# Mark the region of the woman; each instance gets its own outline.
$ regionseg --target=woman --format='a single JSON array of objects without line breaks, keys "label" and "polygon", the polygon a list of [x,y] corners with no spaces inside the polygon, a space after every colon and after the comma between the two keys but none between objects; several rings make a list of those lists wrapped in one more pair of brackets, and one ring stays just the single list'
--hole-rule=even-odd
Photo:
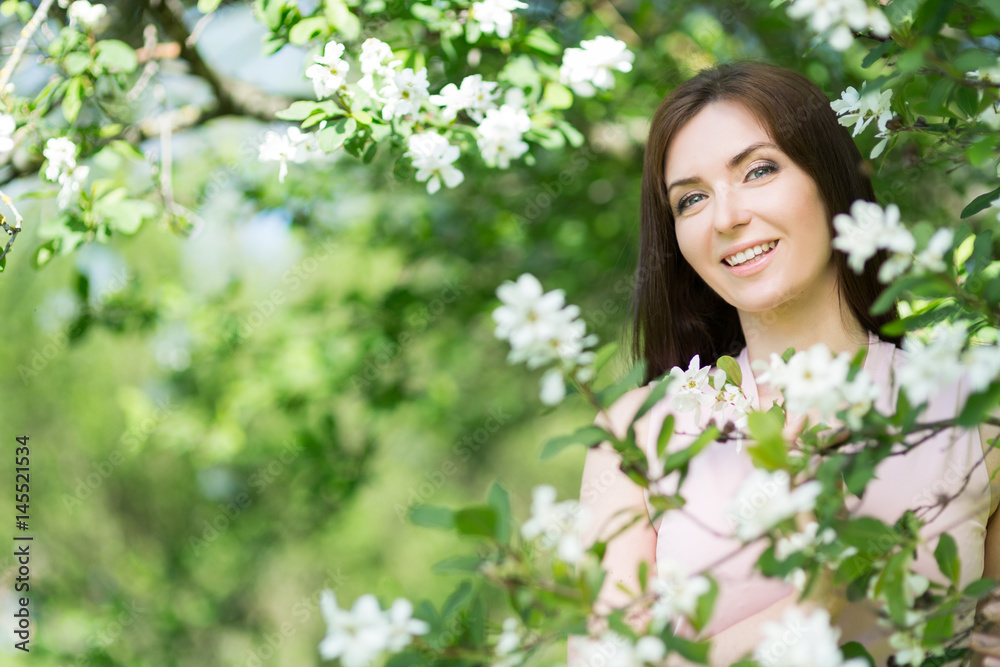
[{"label": "woman", "polygon": [[[721,65],[702,72],[670,93],[653,116],[645,157],[634,344],[636,355],[647,361],[647,382],[675,367],[686,368],[695,353],[705,365],[724,354],[739,355],[745,392],[757,409],[768,409],[781,394],[755,379],[751,364],[792,347],[800,351],[822,342],[835,354],[867,349],[866,369],[881,386],[880,408],[891,411],[897,387],[891,386],[893,371],[906,361],[892,339],[881,338],[880,326],[896,318],[895,311],[874,317],[869,310],[881,288],[876,277],[883,255],[871,259],[860,276],[849,269],[845,254],[832,250],[833,215],[847,212],[854,199],[876,199],[851,136],[838,122],[825,95],[805,77],[783,68],[753,62]],[[984,576],[1000,579],[1000,474],[989,481],[1000,464],[1000,451],[987,445],[999,433],[985,425],[980,431],[943,433],[940,448],[919,447],[878,472],[863,500],[851,510],[878,517],[890,524],[930,485],[938,492],[943,466],[964,466],[972,481],[925,536],[948,530],[959,544],[963,583]],[[737,452],[732,444],[715,443],[696,456],[682,490],[688,502],[683,511],[669,512],[655,525],[641,520],[610,542],[602,564],[608,572],[600,597],[606,607],[624,605],[630,598],[618,585],[637,591],[639,563],[669,562],[693,574],[729,553],[740,543],[724,536],[727,501],[752,470],[746,451]],[[719,579],[720,592],[712,622],[700,636],[713,638],[712,665],[727,665],[754,649],[765,621],[781,621],[785,609],[798,604],[795,586],[752,573],[752,565],[764,547],[762,540],[711,572]],[[618,455],[605,446],[588,450],[580,501],[593,515],[591,541],[609,536],[637,513],[652,513],[645,492],[620,471]],[[861,640],[883,665],[892,651],[868,609],[833,595],[805,604],[829,608],[842,630],[840,641]],[[657,437],[665,415],[673,412],[669,396],[636,422],[637,439],[655,467]],[[625,395],[599,420],[622,436],[650,390],[648,385]],[[952,418],[963,387],[944,387],[927,412]],[[932,541],[919,552],[916,563],[927,577],[938,581]],[[708,419],[674,413],[677,434],[698,432]],[[988,661],[1000,659],[1000,651],[976,644]],[[683,448],[692,438],[673,436],[670,451]],[[676,479],[664,479],[659,492],[676,489]],[[632,619],[639,628],[645,616]]]}]

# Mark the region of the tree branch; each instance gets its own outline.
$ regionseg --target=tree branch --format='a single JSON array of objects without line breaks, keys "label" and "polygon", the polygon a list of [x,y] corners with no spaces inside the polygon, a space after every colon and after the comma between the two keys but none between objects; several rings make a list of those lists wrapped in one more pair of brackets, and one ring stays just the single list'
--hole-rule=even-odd
[{"label": "tree branch", "polygon": [[202,57],[195,46],[191,31],[187,27],[183,18],[184,7],[179,0],[142,0],[145,10],[157,20],[170,39],[176,41],[180,48],[179,57],[188,63],[193,74],[205,80],[213,90],[218,103],[216,108],[200,119],[206,120],[216,116],[235,115],[251,116],[265,121],[273,121],[276,112],[287,107],[291,103],[288,99],[263,93],[259,88],[242,82],[223,79]]}]

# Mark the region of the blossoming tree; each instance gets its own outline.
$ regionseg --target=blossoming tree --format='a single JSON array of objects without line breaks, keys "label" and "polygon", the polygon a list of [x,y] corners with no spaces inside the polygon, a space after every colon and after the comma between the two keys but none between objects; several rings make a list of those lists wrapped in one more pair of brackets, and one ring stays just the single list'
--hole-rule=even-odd
[{"label": "blossoming tree", "polygon": [[[567,3],[558,7],[508,0],[410,3],[260,0],[252,4],[268,54],[295,49],[303,56],[290,74],[306,92],[292,96],[262,95],[222,76],[197,48],[200,31],[229,7],[212,0],[188,8],[176,0],[139,4],[141,35],[124,27],[132,5],[7,1],[1,7],[19,30],[0,75],[0,149],[8,174],[31,184],[0,207],[7,239],[0,260],[29,255],[37,268],[137,235],[155,221],[181,237],[214,233],[207,198],[177,199],[174,185],[186,175],[173,164],[175,139],[222,116],[242,116],[271,123],[241,156],[267,168],[269,183],[245,189],[286,193],[332,163],[334,174],[351,164],[373,175],[375,191],[397,193],[416,182],[421,199],[486,204],[511,184],[540,186],[532,200],[501,200],[519,210],[477,226],[477,206],[461,209],[466,228],[485,230],[469,263],[486,262],[495,247],[513,248],[513,262],[489,264],[488,278],[521,276],[499,287],[495,335],[510,343],[509,362],[542,371],[538,399],[552,407],[573,393],[601,412],[641,377],[641,369],[608,384],[612,347],[597,348],[580,309],[521,269],[529,251],[556,235],[568,247],[582,247],[578,224],[549,229],[535,223],[562,208],[586,218],[595,204],[628,203],[628,178],[608,173],[584,187],[578,175],[642,139],[642,122],[665,91],[700,65],[747,51],[792,63],[803,57],[826,77],[823,85],[850,78],[856,85],[830,88],[832,109],[865,145],[884,206],[860,202],[836,220],[837,246],[857,269],[880,248],[893,253],[879,278],[888,286],[876,309],[903,298],[904,318],[891,326],[915,358],[905,382],[907,403],[893,416],[872,411],[873,387],[857,361],[816,348],[773,359],[766,373],[794,410],[813,409],[844,426],[834,434],[807,428],[798,445],[805,454],[838,452],[820,459],[792,454],[782,434],[783,411],[752,412],[731,359],[697,360],[661,379],[641,414],[670,389],[675,410],[709,412],[712,424],[683,454],[662,457],[662,470],[651,471],[632,433],[621,439],[594,425],[546,444],[545,457],[571,446],[612,443],[630,477],[644,487],[685,466],[711,441],[728,438],[749,449],[759,469],[735,504],[762,485],[775,490],[761,511],[739,517],[733,532],[742,541],[765,539],[769,547],[758,564],[764,575],[796,581],[806,592],[830,576],[881,610],[892,632],[897,664],[919,665],[968,653],[969,636],[953,637],[954,608],[989,595],[994,583],[984,580],[960,588],[954,543],[942,538],[934,557],[951,585],[932,584],[910,572],[921,518],[908,513],[894,526],[841,514],[845,497],[862,493],[876,463],[912,436],[949,425],[920,423],[920,406],[939,381],[967,372],[976,390],[956,421],[966,427],[989,419],[1000,397],[1000,359],[995,348],[1000,296],[994,239],[997,178],[998,10],[993,4],[892,1],[884,5],[861,0],[719,3],[665,10],[650,2],[633,9]],[[319,599],[328,634],[315,642],[322,657],[361,667],[386,657],[394,667],[453,659],[514,667],[551,645],[594,628],[604,542],[585,548],[579,536],[588,518],[575,501],[558,501],[554,486],[534,488],[530,516],[517,528],[508,491],[498,482],[483,503],[459,509],[416,503],[409,515],[419,525],[448,529],[482,543],[480,555],[452,559],[441,566],[469,577],[442,605],[360,596],[345,609],[332,591]],[[688,572],[663,562],[654,578],[641,571],[633,604],[598,619],[593,656],[625,665],[654,664],[673,654],[704,663],[709,645],[672,632],[679,617],[702,629],[711,619],[717,587],[711,572]],[[74,336],[96,323],[114,329],[168,323],[178,310],[210,322],[220,303],[193,304],[173,293],[151,293],[132,283],[108,299],[86,298],[74,322]],[[865,652],[857,645],[840,646],[827,615],[792,615],[807,638],[778,658],[781,628],[765,627],[766,640],[748,657],[762,664],[862,664]],[[256,324],[218,317],[228,337],[158,351],[179,394],[196,401],[191,360],[212,346],[236,349],[252,337]],[[195,416],[176,437],[207,432],[212,463],[234,456],[251,425],[238,420],[249,391],[224,388],[214,404],[229,421],[197,429]],[[904,200],[927,175],[941,175],[950,197],[918,219]],[[168,87],[177,64],[208,87],[211,102],[198,107]],[[463,248],[448,227],[431,227],[412,247],[446,254]],[[352,388],[373,402],[390,400],[378,372],[367,378],[360,355]],[[805,35],[787,52],[759,50],[783,29]],[[51,216],[20,216],[38,196],[52,201]],[[649,608],[652,620],[638,631],[624,620],[638,608]],[[264,235],[246,245],[267,248],[271,261],[286,247]],[[671,83],[642,88],[642,78],[663,80],[661,57],[670,56]],[[684,500],[653,496],[657,511],[670,512]],[[97,272],[80,269],[84,297]],[[289,352],[290,363],[308,366],[312,357]],[[861,553],[873,538],[887,545],[876,553]],[[745,24],[759,37],[734,42]],[[31,248],[18,236],[30,228],[38,243]],[[863,456],[846,452],[850,444],[868,444]],[[624,120],[604,114],[605,106],[623,110]],[[287,402],[303,402],[319,382]],[[844,61],[861,61],[845,75]]]}]

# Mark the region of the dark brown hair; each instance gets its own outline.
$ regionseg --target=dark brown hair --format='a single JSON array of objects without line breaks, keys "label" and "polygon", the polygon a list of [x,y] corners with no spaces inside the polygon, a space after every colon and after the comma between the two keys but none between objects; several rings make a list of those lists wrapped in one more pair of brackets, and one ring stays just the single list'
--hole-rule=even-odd
[{"label": "dark brown hair", "polygon": [[[681,255],[676,238],[673,213],[667,196],[664,174],[668,146],[684,124],[710,103],[724,100],[741,104],[764,126],[777,146],[816,182],[827,211],[831,238],[834,234],[832,219],[838,213],[847,213],[853,200],[876,201],[871,180],[862,168],[862,158],[848,130],[840,125],[825,94],[803,74],[761,62],[742,61],[722,64],[702,71],[673,90],[662,102],[653,117],[645,151],[641,198],[640,246],[634,300],[633,354],[646,361],[646,383],[676,366],[686,367],[696,353],[703,364],[713,363],[720,354],[735,354],[746,344],[736,310],[705,283]],[[878,268],[886,258],[884,250],[868,261],[862,274],[856,274],[848,267],[845,253],[833,252],[840,297],[865,329],[896,345],[900,339],[880,334],[881,326],[898,318],[895,304],[887,313],[873,315],[870,308],[882,289],[877,279]]]}]

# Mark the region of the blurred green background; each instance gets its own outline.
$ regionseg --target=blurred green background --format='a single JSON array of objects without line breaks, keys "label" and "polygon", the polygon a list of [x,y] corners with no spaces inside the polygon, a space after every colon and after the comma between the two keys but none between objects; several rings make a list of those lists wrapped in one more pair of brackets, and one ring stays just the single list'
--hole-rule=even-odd
[{"label": "blurred green background", "polygon": [[[806,73],[833,99],[878,69],[862,70],[863,47],[841,54],[824,45],[811,49],[803,27],[763,2],[678,3],[633,1],[613,3],[534,3],[520,15],[567,46],[600,33],[616,35],[636,53],[635,67],[604,97],[577,100],[567,117],[588,138],[583,147],[532,148],[535,164],[518,161],[508,170],[487,169],[476,156],[463,157],[464,185],[430,196],[410,176],[393,176],[393,156],[380,152],[368,166],[342,152],[324,161],[292,164],[284,185],[277,182],[277,164],[255,158],[264,130],[285,126],[254,115],[219,114],[171,136],[173,199],[190,212],[195,231],[188,239],[163,224],[145,224],[136,235],[86,247],[36,270],[29,262],[41,229],[59,213],[53,196],[21,199],[18,195],[55,187],[11,172],[3,190],[18,202],[26,222],[0,282],[3,344],[0,348],[0,455],[13,458],[14,436],[30,436],[33,648],[31,656],[16,656],[6,638],[14,605],[12,556],[0,557],[0,660],[5,664],[78,665],[314,665],[325,628],[316,605],[321,588],[333,589],[342,607],[370,591],[387,604],[396,596],[440,602],[459,580],[431,572],[434,563],[474,547],[449,534],[412,526],[403,517],[411,503],[454,505],[481,501],[495,478],[511,492],[516,516],[527,518],[533,486],[553,483],[561,497],[577,497],[584,452],[576,447],[542,463],[538,455],[545,440],[591,421],[593,412],[576,397],[549,413],[538,402],[538,374],[505,365],[506,347],[492,336],[496,285],[530,271],[549,289],[562,288],[603,342],[624,338],[637,245],[638,198],[647,119],[670,88],[703,66],[736,58],[764,59]],[[896,201],[923,236],[987,187],[974,165],[945,165],[913,140],[884,158],[873,175],[881,203]],[[203,58],[227,77],[248,82],[264,95],[311,98],[311,86],[301,75],[308,53],[290,45],[269,58],[260,55],[264,32],[241,2],[221,7],[197,40]],[[173,110],[212,103],[195,74],[164,67],[158,78]],[[144,3],[112,2],[110,34],[137,47],[142,41]],[[151,162],[122,154],[92,168],[127,173],[139,190],[152,179]],[[21,24],[8,17],[0,38],[9,46]],[[140,144],[147,154],[163,154],[163,138],[153,137]],[[14,82],[29,87],[45,79],[28,68]],[[623,353],[603,381],[621,376],[630,362]],[[0,497],[12,498],[12,474],[0,475]],[[869,134],[857,140],[864,155],[875,141]],[[395,18],[386,10],[380,31]]]}]

